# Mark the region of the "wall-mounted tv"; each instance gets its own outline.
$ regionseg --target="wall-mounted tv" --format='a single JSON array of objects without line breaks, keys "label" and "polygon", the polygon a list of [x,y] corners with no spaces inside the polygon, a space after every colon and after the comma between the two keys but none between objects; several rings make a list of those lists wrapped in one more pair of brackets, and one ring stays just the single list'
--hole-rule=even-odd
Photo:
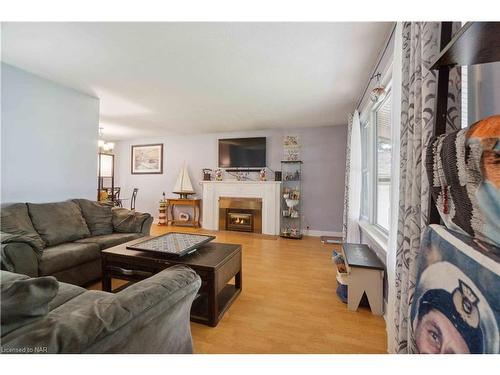
[{"label": "wall-mounted tv", "polygon": [[243,138],[223,139],[219,139],[219,168],[262,168],[266,167],[266,137],[256,137],[254,138]]}]

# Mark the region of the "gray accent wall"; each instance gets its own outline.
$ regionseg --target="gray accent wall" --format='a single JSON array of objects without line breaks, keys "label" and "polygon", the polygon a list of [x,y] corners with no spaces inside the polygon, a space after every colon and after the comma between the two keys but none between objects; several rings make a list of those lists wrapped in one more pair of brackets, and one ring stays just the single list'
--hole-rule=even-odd
[{"label": "gray accent wall", "polygon": [[[216,169],[218,160],[218,138],[256,137],[267,136],[267,166],[273,170],[279,170],[283,156],[282,140],[284,135],[299,135],[301,143],[301,158],[303,162],[303,185],[304,227],[309,226],[311,231],[341,232],[343,209],[347,126],[342,126],[329,127],[307,128],[284,130],[272,130],[184,135],[177,135],[118,142],[115,147],[116,161],[116,185],[122,187],[121,197],[130,197],[133,188],[139,188],[136,209],[151,213],[156,219],[158,215],[158,203],[164,191],[168,197],[177,197],[171,192],[184,160],[187,164],[192,183],[200,198],[202,189],[200,184],[203,168]],[[164,172],[160,175],[131,175],[131,145],[147,144],[164,143]],[[270,173],[269,179],[274,179],[274,174]]]},{"label": "gray accent wall", "polygon": [[21,202],[44,202],[64,200],[77,197],[95,199],[97,186],[97,145],[99,117],[99,100],[29,73],[12,66],[1,63],[1,197],[2,203]]}]

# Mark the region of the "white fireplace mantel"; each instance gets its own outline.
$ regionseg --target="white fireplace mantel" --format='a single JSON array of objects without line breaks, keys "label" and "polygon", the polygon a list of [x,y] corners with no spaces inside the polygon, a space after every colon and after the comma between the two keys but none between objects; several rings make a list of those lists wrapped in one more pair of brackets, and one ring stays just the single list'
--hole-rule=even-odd
[{"label": "white fireplace mantel", "polygon": [[213,230],[218,230],[219,216],[219,197],[262,198],[262,234],[279,235],[280,227],[280,181],[203,181],[203,198],[202,202],[203,208],[203,220],[202,225],[204,229]]}]

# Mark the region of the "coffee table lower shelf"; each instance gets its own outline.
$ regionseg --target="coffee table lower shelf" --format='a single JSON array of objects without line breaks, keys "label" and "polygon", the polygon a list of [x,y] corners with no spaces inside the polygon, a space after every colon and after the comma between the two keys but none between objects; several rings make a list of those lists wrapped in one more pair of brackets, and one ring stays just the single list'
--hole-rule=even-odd
[{"label": "coffee table lower shelf", "polygon": [[218,316],[217,315],[214,323],[211,319],[209,312],[209,301],[207,293],[199,293],[193,302],[191,310],[191,321],[212,326],[216,326],[218,322],[237,297],[242,291],[233,284],[227,284],[224,288],[217,296]]}]

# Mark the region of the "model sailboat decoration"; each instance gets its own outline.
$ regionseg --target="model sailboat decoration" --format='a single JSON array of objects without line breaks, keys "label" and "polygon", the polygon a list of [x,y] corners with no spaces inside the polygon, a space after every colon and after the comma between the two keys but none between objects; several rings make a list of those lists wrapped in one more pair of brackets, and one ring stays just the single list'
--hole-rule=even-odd
[{"label": "model sailboat decoration", "polygon": [[172,193],[179,194],[181,199],[187,199],[189,194],[195,194],[195,190],[194,192],[191,181],[189,177],[189,173],[188,172],[186,163],[184,163],[176,182]]}]

